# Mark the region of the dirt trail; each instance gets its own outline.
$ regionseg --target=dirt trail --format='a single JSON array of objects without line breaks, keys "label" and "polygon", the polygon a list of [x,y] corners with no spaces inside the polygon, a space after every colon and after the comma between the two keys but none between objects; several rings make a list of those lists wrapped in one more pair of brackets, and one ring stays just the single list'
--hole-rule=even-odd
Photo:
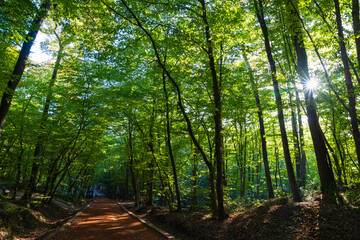
[{"label": "dirt trail", "polygon": [[167,239],[155,230],[149,228],[145,225],[132,217],[120,208],[115,201],[106,199],[96,199],[91,206],[79,215],[71,225],[66,227],[57,233],[52,239],[59,240],[71,240],[69,239],[84,240],[115,240],[119,239],[126,240],[146,240],[144,239],[154,240]]}]

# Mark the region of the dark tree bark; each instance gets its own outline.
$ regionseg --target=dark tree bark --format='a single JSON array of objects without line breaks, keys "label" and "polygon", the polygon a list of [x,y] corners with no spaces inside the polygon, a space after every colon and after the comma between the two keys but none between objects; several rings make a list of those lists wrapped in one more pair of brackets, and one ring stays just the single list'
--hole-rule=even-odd
[{"label": "dark tree bark", "polygon": [[352,128],[353,137],[355,144],[357,156],[358,164],[360,168],[360,134],[358,124],[358,119],[356,109],[356,98],[353,84],[352,82],[350,69],[348,63],[348,57],[344,40],[344,37],[341,16],[339,2],[339,0],[334,0],[336,20],[338,32],[338,40],[340,47],[341,54],[341,58],[343,63],[345,76],[345,81],[348,95],[349,105],[349,110]]},{"label": "dark tree bark", "polygon": [[287,170],[290,187],[293,195],[293,200],[296,202],[301,202],[301,198],[299,190],[296,181],[293,166],[291,160],[287,135],[285,125],[283,110],[283,106],[278,84],[276,72],[276,67],[275,62],[273,58],[269,39],[268,32],[264,16],[262,0],[254,0],[254,3],[257,17],[261,27],[263,33],[266,51],[271,71],[271,75],[275,94],[277,109],[282,141],[285,161],[286,166]]},{"label": "dark tree bark", "polygon": [[352,15],[353,25],[354,35],[356,47],[358,64],[358,65],[360,69],[360,28],[359,9],[359,0],[352,0]]},{"label": "dark tree bark", "polygon": [[265,131],[263,116],[262,106],[261,105],[258,90],[255,81],[254,77],[253,72],[250,65],[245,53],[243,51],[243,57],[246,63],[248,69],[250,80],[251,87],[256,101],[257,110],[260,129],[260,135],[262,147],[262,154],[265,171],[268,193],[268,198],[275,198],[272,183],[270,170],[269,166],[267,149]]},{"label": "dark tree bark", "polygon": [[12,101],[13,95],[22,76],[30,53],[31,48],[35,40],[43,21],[46,17],[48,11],[51,6],[51,0],[45,0],[41,6],[38,14],[36,15],[32,25],[32,28],[27,35],[25,40],[20,51],[20,53],[14,69],[10,80],[7,84],[7,88],[3,95],[1,100],[0,111],[0,136],[1,136],[6,117]]},{"label": "dark tree bark", "polygon": [[221,93],[217,74],[215,64],[213,49],[209,24],[207,18],[207,14],[205,2],[204,0],[199,0],[202,8],[202,19],[205,26],[205,31],[207,47],[207,52],[209,59],[209,64],[211,72],[213,92],[214,107],[215,107],[214,113],[215,135],[215,160],[217,173],[216,182],[216,189],[218,205],[218,218],[221,220],[226,218],[224,207],[223,186],[223,148],[222,125],[222,119],[221,112],[222,114],[221,106],[222,108],[221,99]]},{"label": "dark tree bark", "polygon": [[306,85],[310,79],[308,67],[308,62],[301,29],[301,25],[296,14],[296,8],[291,2],[288,6],[290,10],[293,32],[293,42],[297,57],[297,70],[304,91],[308,122],[313,142],[316,157],[323,195],[323,201],[327,203],[336,203],[336,194],[337,188],[331,165],[331,161],[326,146],[325,140],[323,136],[323,132],[320,125],[316,110],[316,104],[311,90],[307,90]]}]

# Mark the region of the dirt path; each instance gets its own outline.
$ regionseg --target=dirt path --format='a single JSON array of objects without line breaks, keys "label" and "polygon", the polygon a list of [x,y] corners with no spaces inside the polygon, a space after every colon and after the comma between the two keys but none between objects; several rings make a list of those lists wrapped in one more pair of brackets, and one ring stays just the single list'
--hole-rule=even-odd
[{"label": "dirt path", "polygon": [[145,225],[132,217],[120,208],[115,201],[104,199],[96,199],[91,206],[79,215],[71,225],[66,227],[57,233],[52,239],[59,240],[68,240],[73,239],[79,240],[83,239],[90,240],[115,240],[119,239],[126,240],[141,240],[148,239],[150,240],[167,239],[154,230],[149,228]]}]

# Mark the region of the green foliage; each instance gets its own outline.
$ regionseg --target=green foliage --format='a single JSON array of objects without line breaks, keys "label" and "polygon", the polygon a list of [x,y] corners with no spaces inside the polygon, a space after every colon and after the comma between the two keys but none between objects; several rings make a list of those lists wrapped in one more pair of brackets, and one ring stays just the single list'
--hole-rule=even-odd
[{"label": "green foliage", "polygon": [[358,185],[356,186],[350,187],[350,188],[346,190],[345,195],[344,195],[347,201],[352,204],[358,206],[360,203],[360,189]]},{"label": "green foliage", "polygon": [[[42,142],[39,160],[38,188],[48,200],[54,190],[58,197],[73,202],[96,185],[103,185],[111,197],[132,200],[138,195],[138,203],[146,203],[150,186],[156,203],[174,208],[176,204],[175,181],[167,141],[166,113],[170,121],[171,144],[183,208],[210,210],[209,168],[189,136],[188,127],[178,105],[180,95],[197,141],[212,165],[215,161],[213,84],[200,3],[181,0],[172,2],[164,1],[127,1],[129,6],[152,37],[154,44],[138,25],[135,19],[120,1],[88,1],[84,4],[77,1],[58,0],[56,9],[52,9],[41,30],[50,37],[41,47],[56,58],[61,45],[62,53],[56,80],[53,86],[49,83],[55,67],[54,60],[47,63],[30,62],[15,94],[0,141],[0,175],[14,184],[18,180],[18,188],[24,188],[28,184],[37,142]],[[215,1],[208,1],[208,18],[215,64],[221,87],[224,173],[226,206],[230,211],[240,203],[247,203],[268,198],[259,129],[258,107],[252,91],[257,90],[262,108],[271,177],[276,197],[286,197],[290,194],[277,115],[274,92],[260,28],[256,18],[253,3],[249,1]],[[272,49],[277,66],[277,72],[291,153],[294,164],[297,152],[292,124],[292,111],[299,115],[302,122],[304,150],[307,158],[307,184],[303,190],[305,198],[314,190],[320,190],[318,168],[303,106],[305,102],[296,72],[288,10],[282,1],[263,1]],[[340,161],[339,171],[334,171],[336,179],[348,184],[359,182],[355,148],[349,122],[349,115],[330,90],[311,42],[305,37],[311,77],[319,82],[314,92],[321,126],[328,141]],[[325,1],[318,1],[326,18],[324,22],[319,8],[311,1],[298,1],[298,10],[325,63],[331,83],[341,99],[346,99],[346,87],[343,81],[343,70],[339,63],[340,56],[334,29],[327,27],[334,25],[333,6]],[[38,1],[24,1],[23,9],[14,1],[6,1],[0,12],[0,79],[0,92],[4,92],[18,56],[18,48],[30,26],[30,20],[37,10]],[[354,45],[350,27],[346,36],[346,45]],[[44,122],[44,109],[47,97],[50,103],[47,118]],[[356,63],[355,50],[349,49],[349,59]],[[342,3],[343,15],[350,14],[350,8]],[[159,64],[159,60],[173,79],[175,85]],[[356,200],[356,196],[349,192],[350,203]],[[351,26],[351,18],[345,18],[345,26]],[[249,67],[243,58],[244,53],[249,59]],[[160,59],[155,59],[155,46]],[[332,167],[337,170],[333,156]],[[297,126],[299,131],[299,119],[297,115]],[[167,90],[165,95],[163,81]]]}]

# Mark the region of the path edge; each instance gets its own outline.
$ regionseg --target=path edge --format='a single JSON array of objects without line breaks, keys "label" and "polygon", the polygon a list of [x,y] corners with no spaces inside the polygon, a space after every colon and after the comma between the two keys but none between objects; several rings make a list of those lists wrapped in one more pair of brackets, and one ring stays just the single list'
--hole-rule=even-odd
[{"label": "path edge", "polygon": [[158,227],[154,225],[148,221],[140,217],[131,211],[126,208],[121,202],[117,202],[118,205],[125,211],[130,215],[138,220],[150,228],[158,232],[162,235],[168,239],[172,239],[175,240],[176,238]]},{"label": "path edge", "polygon": [[59,226],[58,226],[55,228],[50,230],[44,234],[35,239],[36,240],[51,240],[55,235],[59,233],[59,231],[60,231],[69,226],[75,221],[77,217],[79,217],[82,213],[84,211],[90,207],[94,201],[93,199],[90,203],[89,203],[75,214],[67,219],[67,220],[65,219],[64,223]]}]

